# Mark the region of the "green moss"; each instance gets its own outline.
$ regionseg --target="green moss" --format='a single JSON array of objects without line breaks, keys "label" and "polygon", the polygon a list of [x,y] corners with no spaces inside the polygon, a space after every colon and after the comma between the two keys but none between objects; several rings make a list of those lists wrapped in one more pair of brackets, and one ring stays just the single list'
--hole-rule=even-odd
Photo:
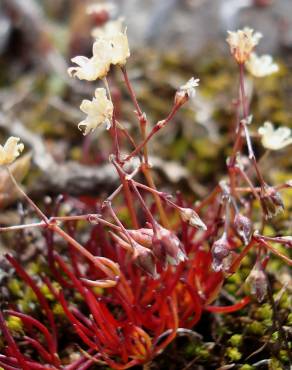
[{"label": "green moss", "polygon": [[226,356],[232,361],[237,361],[241,359],[242,355],[237,348],[233,347],[228,347],[226,350]]},{"label": "green moss", "polygon": [[99,295],[103,295],[105,291],[106,290],[100,287],[93,287],[92,291],[93,290],[95,294]]},{"label": "green moss", "polygon": [[247,329],[249,333],[257,335],[263,335],[265,331],[265,327],[264,327],[263,323],[262,323],[258,321],[253,321],[253,322],[247,325]]},{"label": "green moss", "polygon": [[279,352],[279,356],[280,360],[286,363],[287,362],[289,362],[289,359],[288,354],[286,350],[280,350]]},{"label": "green moss", "polygon": [[48,300],[52,301],[54,300],[54,296],[51,292],[47,285],[45,284],[43,284],[40,288],[40,289],[42,293],[45,297]]},{"label": "green moss", "polygon": [[279,339],[279,333],[280,332],[276,331],[271,335],[271,341],[274,343],[278,341]]},{"label": "green moss", "polygon": [[292,313],[289,313],[287,320],[287,325],[292,326]]},{"label": "green moss", "polygon": [[234,284],[227,284],[226,283],[225,288],[228,292],[229,293],[233,294],[234,293],[238,290],[238,286]]},{"label": "green moss", "polygon": [[283,370],[284,368],[284,366],[283,368],[281,364],[276,358],[272,358],[269,364],[269,370]]},{"label": "green moss", "polygon": [[34,275],[36,275],[42,272],[42,270],[40,264],[41,263],[35,262],[31,262],[29,265],[27,270],[29,274]]},{"label": "green moss", "polygon": [[284,292],[280,300],[279,305],[279,306],[281,309],[285,309],[289,310],[290,308],[291,301],[290,300],[289,294],[286,292]]},{"label": "green moss", "polygon": [[189,343],[185,348],[185,355],[190,358],[194,357],[196,355],[197,347],[198,345],[195,343]]},{"label": "green moss", "polygon": [[234,336],[233,334],[229,340],[229,342],[233,347],[237,347],[241,345],[243,340],[243,336],[239,334],[234,334]]},{"label": "green moss", "polygon": [[36,296],[32,289],[29,287],[26,288],[23,298],[18,302],[18,303],[22,311],[27,312],[31,311],[32,308],[34,308],[37,302],[38,301]]},{"label": "green moss", "polygon": [[55,303],[53,306],[52,310],[54,314],[60,316],[64,316],[65,314],[65,313],[61,304],[59,303]]},{"label": "green moss", "polygon": [[204,360],[208,359],[210,355],[210,351],[203,346],[198,344],[199,343],[189,343],[185,348],[185,355],[190,358],[198,357],[199,359]]},{"label": "green moss", "polygon": [[8,281],[8,287],[12,294],[14,294],[16,296],[21,296],[22,294],[22,285],[20,281],[18,279],[14,278]]},{"label": "green moss", "polygon": [[250,370],[254,369],[254,367],[248,364],[246,364],[242,365],[239,369],[240,370]]},{"label": "green moss", "polygon": [[237,284],[241,284],[242,283],[242,279],[240,273],[238,272],[236,273],[235,273],[231,276],[229,277],[227,281],[230,282]]},{"label": "green moss", "polygon": [[22,332],[23,328],[23,324],[21,319],[19,317],[13,316],[9,316],[6,321],[7,325],[8,328],[13,332]]},{"label": "green moss", "polygon": [[255,318],[259,320],[267,320],[272,319],[273,313],[272,309],[270,304],[264,303],[266,304],[264,304],[256,310],[255,314]]}]

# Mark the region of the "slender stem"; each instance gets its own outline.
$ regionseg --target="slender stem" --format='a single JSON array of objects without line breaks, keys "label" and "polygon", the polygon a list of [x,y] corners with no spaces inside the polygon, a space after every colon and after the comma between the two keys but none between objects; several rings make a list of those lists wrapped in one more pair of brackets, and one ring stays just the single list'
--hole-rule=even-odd
[{"label": "slender stem", "polygon": [[273,242],[284,244],[289,246],[292,247],[292,239],[290,240],[286,240],[285,237],[270,237],[262,235],[257,234],[256,236],[257,236],[262,239]]},{"label": "slender stem", "polygon": [[225,215],[224,230],[224,234],[226,235],[226,239],[228,237],[228,233],[230,224],[230,201],[229,196],[226,200],[225,207]]},{"label": "slender stem", "polygon": [[17,182],[12,173],[9,167],[7,166],[6,168],[9,176],[17,190],[22,194],[25,199],[32,207],[36,212],[41,219],[47,224],[49,223],[49,221],[45,214],[41,211],[39,207],[35,204],[29,196],[25,193]]},{"label": "slender stem", "polygon": [[[229,171],[231,191],[232,195],[235,196],[235,174],[233,170],[234,166],[235,166],[236,158],[237,153],[241,150],[242,146],[242,132],[244,128],[244,126],[242,120],[240,120],[237,129],[236,137],[235,141],[230,159],[229,167]],[[248,114],[248,108],[246,104],[245,88],[244,83],[244,66],[243,64],[239,64],[239,72],[240,76],[239,83],[240,84],[239,91],[239,100],[242,104],[243,112],[243,118],[247,120]]]},{"label": "slender stem", "polygon": [[236,272],[238,269],[240,265],[240,264],[245,256],[246,256],[249,251],[254,245],[254,240],[252,240],[248,245],[244,247],[244,248],[241,252],[235,259],[232,263],[228,271],[228,272],[232,274]]},{"label": "slender stem", "polygon": [[29,370],[29,367],[24,357],[20,351],[12,335],[11,335],[1,311],[0,312],[0,328],[3,335],[6,340],[9,347],[13,354],[17,360],[17,365],[21,366],[23,370]]},{"label": "slender stem", "polygon": [[[120,231],[120,228],[116,225],[109,222],[94,214],[84,214],[86,215],[67,216],[53,217],[50,219],[50,223],[52,221],[63,221],[61,222],[77,221],[82,220],[91,222],[92,221],[99,223],[114,229],[118,231]],[[1,228],[0,230],[1,232]]]},{"label": "slender stem", "polygon": [[240,78],[240,83],[241,99],[243,111],[243,115],[245,119],[247,118],[249,113],[248,112],[248,108],[246,100],[245,88],[244,83],[244,64],[240,63],[242,64],[239,64]]},{"label": "slender stem", "polygon": [[260,237],[261,236],[254,235],[253,238],[259,243],[263,246],[270,250],[276,255],[281,258],[290,266],[292,266],[292,260],[282,253],[277,249],[274,247],[273,247]]},{"label": "slender stem", "polygon": [[244,131],[246,139],[248,151],[249,158],[251,159],[255,158],[255,156],[251,141],[251,140],[248,129],[246,123],[244,123],[243,126]]},{"label": "slender stem", "polygon": [[[117,267],[115,270],[111,269],[104,264],[101,259],[93,255],[85,248],[73,238],[63,230],[56,224],[52,224],[48,227],[58,234],[72,246],[77,250],[85,257],[89,260],[97,267],[101,270],[108,276],[112,278],[114,277],[113,271],[116,275],[118,270]],[[112,264],[112,267],[115,267],[113,262],[111,260]]]},{"label": "slender stem", "polygon": [[120,157],[120,151],[119,147],[118,134],[117,126],[115,112],[115,107],[114,107],[111,95],[110,89],[108,83],[106,76],[103,80],[105,85],[106,90],[110,100],[113,106],[112,124],[113,130],[115,154],[118,161]]},{"label": "slender stem", "polygon": [[135,92],[133,88],[129,79],[127,71],[125,67],[123,67],[121,68],[126,85],[129,92],[134,105],[138,115],[139,119],[143,116],[143,113],[141,109],[137,100]]},{"label": "slender stem", "polygon": [[141,150],[148,142],[157,131],[159,131],[159,129],[161,129],[156,126],[154,126],[152,130],[144,140],[139,144],[136,147],[126,158],[125,161],[128,161],[133,157],[138,154]]},{"label": "slender stem", "polygon": [[152,226],[153,230],[153,231],[156,235],[157,231],[156,222],[152,214],[148,208],[145,202],[137,188],[134,182],[135,181],[131,181],[131,184],[140,202],[141,203],[144,210],[148,218],[148,219]]},{"label": "slender stem", "polygon": [[40,221],[42,222],[19,225],[4,227],[0,227],[0,232],[5,232],[21,230],[29,228],[40,227],[47,227],[47,225],[44,221]]},{"label": "slender stem", "polygon": [[106,202],[107,201],[111,202],[121,191],[123,188],[123,184],[121,184],[111,195],[106,198]]},{"label": "slender stem", "polygon": [[157,195],[163,198],[163,195],[164,193],[150,187],[144,184],[138,182],[134,180],[131,180],[135,185],[136,186],[143,189],[144,190],[145,190],[152,193],[153,195]]},{"label": "slender stem", "polygon": [[[140,125],[142,137],[143,140],[145,140],[147,136],[146,131],[146,122],[147,124],[146,120],[141,120]],[[147,145],[145,145],[143,149],[144,160],[146,164],[147,166],[149,162],[148,159],[148,152]]]},{"label": "slender stem", "polygon": [[[167,228],[171,228],[170,227],[169,223],[160,198],[161,197],[156,194],[154,194],[155,203],[156,203],[158,210],[161,222],[162,225]],[[156,190],[156,187],[150,171],[148,166],[146,164],[142,164],[141,168],[144,175],[147,181],[149,186],[155,190]]]},{"label": "slender stem", "polygon": [[251,300],[250,297],[245,297],[237,303],[229,306],[205,306],[204,309],[210,312],[219,313],[230,313],[235,312],[241,309],[247,305],[250,301]]},{"label": "slender stem", "polygon": [[119,219],[116,214],[112,207],[110,202],[106,202],[106,204],[113,218],[117,223],[127,238],[134,252],[134,243],[132,238],[129,233]]},{"label": "slender stem", "polygon": [[136,149],[136,145],[137,146],[135,141],[128,131],[129,130],[125,129],[123,125],[119,122],[118,121],[118,125],[121,131],[121,133],[125,135],[125,137],[129,140],[132,145],[134,149]]},{"label": "slender stem", "polygon": [[265,185],[265,181],[260,171],[255,157],[252,158],[252,163],[254,167],[262,189]]},{"label": "slender stem", "polygon": [[181,106],[180,104],[175,104],[177,105],[174,105],[171,111],[167,117],[163,120],[158,122],[152,129],[146,138],[137,146],[135,150],[126,157],[125,161],[127,161],[137,154],[149,141],[159,130],[166,126],[169,122],[175,115]]},{"label": "slender stem", "polygon": [[[112,161],[112,162],[116,169],[122,183],[122,188],[124,192],[125,198],[133,226],[133,227],[137,229],[139,228],[139,224],[137,218],[134,206],[132,195],[130,191],[128,181],[126,180],[126,176],[123,170],[115,160]],[[108,198],[106,202],[103,203],[105,204],[109,204],[107,203],[112,201]]]},{"label": "slender stem", "polygon": [[260,202],[260,198],[256,188],[253,185],[247,174],[239,167],[237,167],[237,170],[240,174],[250,187],[250,191],[252,192],[256,199],[258,199]]}]

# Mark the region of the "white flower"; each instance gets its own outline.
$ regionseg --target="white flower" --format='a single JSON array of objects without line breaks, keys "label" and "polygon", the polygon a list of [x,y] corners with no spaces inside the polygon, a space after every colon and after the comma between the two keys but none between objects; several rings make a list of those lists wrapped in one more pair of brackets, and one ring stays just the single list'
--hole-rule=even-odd
[{"label": "white flower", "polygon": [[242,30],[239,30],[235,32],[228,31],[228,36],[226,40],[230,47],[231,53],[233,55],[237,62],[241,64],[246,62],[250,55],[252,51],[262,37],[262,34],[258,32],[254,33],[253,29],[246,27]]},{"label": "white flower", "polygon": [[263,126],[258,129],[258,132],[261,136],[261,140],[262,144],[266,149],[275,150],[279,150],[291,144],[292,144],[292,142],[291,129],[287,127],[280,127],[276,129],[274,129],[273,123],[266,121]]},{"label": "white flower", "polygon": [[105,38],[98,38],[93,45],[93,56],[89,58],[82,56],[77,56],[71,60],[79,66],[77,67],[70,67],[68,70],[69,75],[75,77],[75,76],[82,80],[93,81],[97,79],[105,77],[109,70],[111,64],[125,65],[127,59],[130,55],[128,41],[126,33],[118,32],[113,36]]},{"label": "white flower", "polygon": [[72,77],[76,77],[82,80],[93,81],[99,78],[105,77],[109,70],[110,64],[108,60],[99,58],[94,56],[92,58],[88,58],[83,56],[77,56],[71,59],[73,63],[77,63],[78,67],[70,67],[68,70],[69,75]]},{"label": "white flower", "polygon": [[196,92],[195,88],[199,86],[199,79],[194,79],[194,77],[192,77],[187,83],[181,86],[180,85],[179,92],[181,92],[188,95],[189,98],[194,98],[196,93]]},{"label": "white flower", "polygon": [[0,145],[0,165],[8,165],[12,163],[20,154],[23,151],[24,147],[23,143],[19,143],[20,139],[21,138],[10,136],[7,140],[4,146]]},{"label": "white flower", "polygon": [[109,38],[114,36],[118,33],[123,31],[123,26],[124,18],[121,17],[116,20],[109,21],[104,24],[104,26],[100,27],[96,27],[93,29],[91,34],[95,39],[100,38]]},{"label": "white flower", "polygon": [[83,112],[87,114],[86,118],[78,124],[78,128],[82,131],[82,126],[85,126],[84,135],[86,135],[97,128],[99,125],[105,124],[107,129],[109,129],[111,125],[111,121],[113,113],[113,105],[111,101],[107,98],[106,94],[106,90],[103,88],[98,88],[95,92],[95,96],[92,101],[88,100],[83,100],[81,104],[80,108]]},{"label": "white flower", "polygon": [[97,14],[104,12],[111,14],[114,12],[115,12],[116,8],[115,4],[114,4],[110,2],[100,2],[102,3],[97,3],[89,4],[86,8],[86,12],[88,15]]},{"label": "white flower", "polygon": [[109,39],[110,44],[112,48],[112,56],[111,63],[115,65],[120,65],[120,66],[125,64],[127,59],[130,55],[130,52],[128,43],[128,39],[126,33],[119,32],[114,36]]},{"label": "white flower", "polygon": [[247,69],[253,76],[258,77],[264,77],[274,73],[278,71],[279,69],[278,65],[275,63],[273,63],[273,58],[269,55],[265,55],[259,56],[258,57],[256,53],[251,53],[251,54],[249,58],[246,63],[246,67]]}]

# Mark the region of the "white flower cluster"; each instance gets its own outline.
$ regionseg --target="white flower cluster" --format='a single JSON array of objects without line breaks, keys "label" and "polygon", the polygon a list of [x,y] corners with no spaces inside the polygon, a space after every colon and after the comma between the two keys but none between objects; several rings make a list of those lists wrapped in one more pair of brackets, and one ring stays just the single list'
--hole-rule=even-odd
[{"label": "white flower cluster", "polygon": [[[108,21],[103,27],[95,28],[94,35],[96,39],[93,45],[91,58],[83,56],[77,56],[71,60],[78,66],[68,68],[68,72],[71,77],[76,77],[82,80],[93,81],[104,78],[109,71],[111,65],[116,65],[123,66],[126,62],[130,54],[129,46],[126,31],[122,31],[123,26],[122,24],[123,20],[120,17],[117,21]],[[91,100],[83,100],[80,107],[83,112],[87,114],[86,118],[77,125],[80,130],[84,127],[84,135],[88,134],[102,124],[105,124],[106,128],[110,128],[113,112],[113,104],[108,98],[105,89],[101,88],[95,90],[95,97]],[[90,9],[90,14],[97,9]]]},{"label": "white flower cluster", "polygon": [[90,58],[83,56],[78,56],[72,59],[72,61],[79,66],[75,67],[69,67],[68,72],[71,77],[76,77],[82,80],[92,81],[103,78],[106,76],[110,68],[111,64],[121,66],[125,64],[127,59],[130,55],[130,54],[127,36],[125,32],[119,32],[110,36],[99,37],[94,43],[92,51],[94,55]]},{"label": "white flower cluster", "polygon": [[237,32],[228,31],[228,36],[226,40],[230,47],[231,53],[239,64],[242,64],[246,62],[254,48],[262,37],[262,34],[258,32],[254,33],[253,29],[246,27],[242,30],[238,30]]},{"label": "white flower cluster", "polygon": [[262,37],[262,34],[258,32],[254,33],[253,29],[246,27],[242,30],[237,30],[236,32],[228,31],[228,36],[226,40],[230,47],[231,52],[235,59],[239,64],[244,64],[249,72],[255,77],[264,77],[276,72],[280,69],[277,64],[273,62],[273,58],[269,55],[265,55],[259,56],[252,51]]}]

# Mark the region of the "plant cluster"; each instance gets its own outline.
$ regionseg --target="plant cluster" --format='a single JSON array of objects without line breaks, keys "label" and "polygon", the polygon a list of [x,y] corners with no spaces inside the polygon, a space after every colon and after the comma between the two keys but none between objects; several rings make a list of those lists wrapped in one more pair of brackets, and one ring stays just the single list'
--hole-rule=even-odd
[{"label": "plant cluster", "polygon": [[[0,366],[8,370],[51,369],[84,370],[96,364],[105,364],[114,369],[124,369],[149,362],[172,342],[181,328],[190,329],[199,321],[203,311],[225,313],[237,311],[249,303],[254,294],[260,302],[267,296],[268,284],[265,270],[271,252],[291,265],[291,261],[275,244],[292,247],[291,236],[264,236],[265,223],[284,209],[280,191],[292,186],[290,182],[274,186],[266,183],[256,158],[250,133],[252,122],[245,87],[245,68],[258,79],[275,72],[279,69],[270,56],[258,57],[253,51],[262,36],[249,28],[228,33],[227,41],[239,70],[239,88],[236,103],[236,121],[234,127],[234,144],[227,162],[227,174],[207,197],[194,205],[180,194],[174,195],[156,189],[147,145],[160,131],[170,129],[173,117],[191,99],[195,99],[199,80],[193,77],[176,91],[168,116],[152,125],[138,102],[126,68],[130,52],[126,33],[120,20],[110,20],[110,10],[99,6],[88,9],[91,14],[104,13],[105,24],[94,31],[95,40],[90,58],[78,56],[71,60],[77,65],[68,69],[69,74],[81,80],[91,81],[102,80],[105,86],[97,88],[93,100],[83,100],[79,109],[87,115],[78,126],[85,136],[99,127],[107,129],[112,139],[112,153],[109,160],[120,179],[120,186],[101,203],[80,199],[64,199],[46,214],[26,194],[15,180],[9,166],[20,154],[24,148],[19,138],[10,137],[4,146],[0,146],[0,164],[5,166],[15,186],[39,218],[38,222],[0,228],[1,233],[32,228],[41,229],[45,239],[47,262],[46,273],[32,277],[12,255],[5,256],[18,276],[31,291],[32,299],[39,308],[39,318],[32,317],[29,309],[5,302],[0,313],[0,327],[3,338],[1,345]],[[226,278],[237,272],[243,259],[251,250],[255,251],[255,260],[247,280],[250,293],[233,305],[222,307],[211,305],[219,294]],[[137,131],[123,126],[118,118],[107,75],[112,67],[119,68],[134,106],[134,117],[140,132],[139,138],[132,133]],[[64,360],[58,348],[60,335],[56,321],[57,312],[61,313],[71,325],[78,341],[78,357]],[[275,130],[272,123],[266,122],[258,132],[264,147],[270,150],[279,150],[292,143],[291,130],[284,127]],[[91,224],[87,240],[79,241],[79,230],[84,228],[84,223]],[[73,205],[71,215],[62,205],[67,204]],[[57,252],[62,240],[66,243],[62,253]]]}]

